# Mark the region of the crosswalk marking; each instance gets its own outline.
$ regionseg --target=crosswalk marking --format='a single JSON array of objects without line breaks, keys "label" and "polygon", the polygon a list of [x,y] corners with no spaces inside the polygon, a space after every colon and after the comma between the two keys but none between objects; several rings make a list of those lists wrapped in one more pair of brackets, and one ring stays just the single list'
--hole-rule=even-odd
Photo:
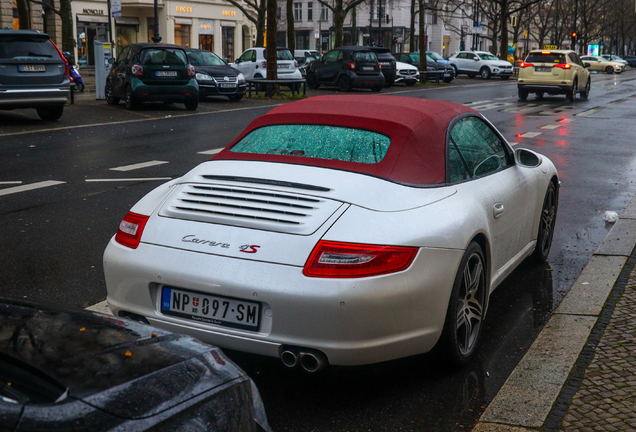
[{"label": "crosswalk marking", "polygon": [[519,108],[515,107],[504,109],[503,112],[514,113],[523,113],[535,110],[536,108],[541,106],[541,104],[528,104],[521,107]]},{"label": "crosswalk marking", "polygon": [[21,192],[43,188],[57,185],[67,183],[62,181],[45,181],[29,184],[4,189],[0,189],[0,196],[2,196]]},{"label": "crosswalk marking", "polygon": [[0,185],[4,185],[17,184],[22,184],[22,181],[0,181]]},{"label": "crosswalk marking", "polygon": [[599,111],[605,108],[603,107],[595,107],[577,114],[575,114],[575,116],[586,117]]},{"label": "crosswalk marking", "polygon": [[549,125],[545,125],[539,128],[541,129],[545,129],[552,130],[562,127],[562,125],[558,124],[553,124]]},{"label": "crosswalk marking", "polygon": [[206,151],[198,152],[198,154],[212,155],[217,154],[223,150],[225,149],[223,148],[218,148],[220,149],[215,149]]},{"label": "crosswalk marking", "polygon": [[480,101],[468,103],[464,104],[464,105],[474,109],[481,112],[494,109],[501,108],[512,105],[512,102],[493,102],[489,100],[485,101]]},{"label": "crosswalk marking", "polygon": [[518,134],[518,138],[533,138],[542,134],[539,132],[527,132],[519,135]]},{"label": "crosswalk marking", "polygon": [[113,168],[110,168],[110,170],[117,171],[128,171],[159,165],[168,163],[170,162],[165,161],[161,161],[153,160],[155,161],[151,161],[140,163],[117,167]]}]

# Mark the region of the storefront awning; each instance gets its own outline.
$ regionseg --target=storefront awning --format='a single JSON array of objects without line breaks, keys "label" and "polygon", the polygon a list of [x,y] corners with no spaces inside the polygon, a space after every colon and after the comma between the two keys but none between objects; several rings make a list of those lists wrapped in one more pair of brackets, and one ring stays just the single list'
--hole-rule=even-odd
[{"label": "storefront awning", "polygon": [[79,22],[96,23],[108,23],[108,17],[104,15],[90,15],[78,14],[76,15],[78,23]]},{"label": "storefront awning", "polygon": [[116,17],[114,22],[118,25],[132,25],[139,26],[140,22],[139,18],[133,17]]},{"label": "storefront awning", "polygon": [[222,27],[236,27],[236,23],[233,21],[220,21],[221,28]]},{"label": "storefront awning", "polygon": [[190,18],[174,18],[175,24],[186,25],[192,25],[192,19]]},{"label": "storefront awning", "polygon": [[199,26],[199,35],[213,35],[214,33],[214,20],[200,19],[198,20]]}]

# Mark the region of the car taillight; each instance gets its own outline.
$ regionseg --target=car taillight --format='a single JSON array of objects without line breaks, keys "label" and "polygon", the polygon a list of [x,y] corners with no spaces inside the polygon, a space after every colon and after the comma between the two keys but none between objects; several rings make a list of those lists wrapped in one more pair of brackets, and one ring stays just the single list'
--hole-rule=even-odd
[{"label": "car taillight", "polygon": [[64,74],[66,76],[70,75],[69,68],[69,64],[67,59],[66,58],[57,46],[52,40],[49,41],[53,44],[57,51],[60,56],[60,58],[64,61],[65,65],[65,69]]},{"label": "car taillight", "polygon": [[261,67],[265,69],[266,69],[267,65],[266,61],[262,61],[261,63]]},{"label": "car taillight", "polygon": [[348,64],[348,66],[350,70],[355,70],[356,68],[356,64],[352,62]]},{"label": "car taillight", "polygon": [[381,71],[382,68],[381,63],[378,63],[378,67]]},{"label": "car taillight", "polygon": [[189,77],[195,77],[195,70],[194,66],[190,65],[188,65],[187,69],[187,73]]},{"label": "car taillight", "polygon": [[295,59],[294,61],[294,65],[297,69],[298,67],[298,63]]},{"label": "car taillight", "polygon": [[136,249],[139,245],[142,233],[146,223],[149,217],[130,212],[123,218],[120,224],[117,233],[115,237],[115,241],[130,248]]},{"label": "car taillight", "polygon": [[533,67],[535,66],[531,63],[527,63],[523,62],[520,64],[520,68]]},{"label": "car taillight", "polygon": [[569,64],[556,64],[552,66],[554,67],[566,69],[570,69],[571,67],[571,65]]},{"label": "car taillight", "polygon": [[411,264],[417,254],[418,248],[414,247],[402,247],[370,245],[325,241],[321,240],[313,250],[303,270],[304,275],[310,277],[333,278],[354,278],[374,276],[397,272],[407,269]]},{"label": "car taillight", "polygon": [[140,65],[134,64],[132,67],[132,74],[135,76],[142,76],[143,74],[143,67]]}]

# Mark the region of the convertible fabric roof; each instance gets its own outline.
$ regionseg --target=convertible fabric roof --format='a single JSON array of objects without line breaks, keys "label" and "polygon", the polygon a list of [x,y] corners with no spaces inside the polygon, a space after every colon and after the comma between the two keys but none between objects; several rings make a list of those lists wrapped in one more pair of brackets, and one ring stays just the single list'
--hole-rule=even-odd
[{"label": "convertible fabric roof", "polygon": [[[325,167],[368,174],[393,181],[415,185],[434,185],[446,183],[446,134],[449,123],[458,116],[467,113],[479,114],[475,110],[458,104],[424,99],[390,96],[347,95],[314,97],[281,106],[254,120],[232,144],[215,156],[212,160],[240,160],[267,161]],[[283,155],[232,153],[229,149],[254,129],[275,124],[316,124],[340,126],[375,131],[391,137],[391,144],[385,158],[377,164],[371,164]]]}]

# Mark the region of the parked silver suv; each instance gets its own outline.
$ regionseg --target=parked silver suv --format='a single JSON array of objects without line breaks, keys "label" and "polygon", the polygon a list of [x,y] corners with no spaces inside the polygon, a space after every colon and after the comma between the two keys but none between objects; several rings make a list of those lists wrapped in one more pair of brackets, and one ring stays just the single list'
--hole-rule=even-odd
[{"label": "parked silver suv", "polygon": [[44,120],[56,120],[60,118],[63,112],[64,106],[70,94],[70,84],[68,63],[60,51],[47,35],[39,32],[26,30],[0,30],[0,109],[9,110],[19,108],[35,108],[39,116]]}]

